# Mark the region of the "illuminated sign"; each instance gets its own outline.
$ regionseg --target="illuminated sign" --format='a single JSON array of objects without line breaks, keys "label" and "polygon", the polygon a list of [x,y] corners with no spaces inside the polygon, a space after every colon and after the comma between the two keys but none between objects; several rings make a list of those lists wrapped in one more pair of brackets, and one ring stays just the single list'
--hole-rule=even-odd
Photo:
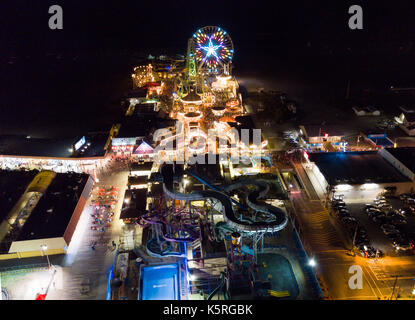
[{"label": "illuminated sign", "polygon": [[75,151],[79,150],[86,142],[86,139],[84,135],[79,141],[75,143],[74,148]]},{"label": "illuminated sign", "polygon": [[131,146],[136,144],[136,140],[137,138],[133,137],[135,138],[113,138],[112,141],[112,146]]}]

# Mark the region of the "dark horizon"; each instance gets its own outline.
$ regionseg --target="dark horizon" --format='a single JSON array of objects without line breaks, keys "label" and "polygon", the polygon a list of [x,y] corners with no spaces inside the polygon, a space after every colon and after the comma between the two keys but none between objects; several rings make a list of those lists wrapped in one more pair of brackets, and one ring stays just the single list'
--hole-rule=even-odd
[{"label": "dark horizon", "polygon": [[[199,4],[183,1],[158,3],[130,1],[120,4],[101,1],[43,1],[29,2],[19,0],[0,4],[1,25],[0,40],[3,53],[0,57],[0,82],[4,90],[0,94],[0,110],[3,116],[0,121],[0,134],[18,133],[36,135],[57,136],[80,135],[87,130],[108,129],[121,113],[120,96],[131,87],[130,74],[133,66],[149,54],[185,54],[188,39],[197,28],[207,25],[219,25],[231,35],[235,49],[233,71],[243,85],[250,84],[286,91],[291,97],[305,103],[315,100],[320,102],[321,93],[330,90],[330,96],[343,97],[348,78],[352,80],[352,90],[358,91],[365,87],[381,89],[396,83],[415,84],[412,71],[415,49],[415,5],[405,6],[378,2],[324,1],[298,1],[274,4],[253,2],[219,1]],[[364,29],[353,31],[347,28],[348,7],[352,4],[362,4]],[[48,25],[48,7],[53,4],[60,4],[63,9],[63,30],[49,30]]]},{"label": "dark horizon", "polygon": [[[172,48],[186,48],[186,41],[197,28],[207,25],[220,25],[232,35],[236,47],[241,50],[283,48],[303,49],[309,42],[318,46],[364,48],[369,45],[377,45],[407,43],[415,40],[415,4],[405,5],[368,1],[294,1],[279,3],[236,1],[212,1],[208,3],[188,3],[187,1],[163,2],[126,1],[122,3],[99,1],[43,1],[29,2],[19,0],[1,4],[2,9],[0,14],[2,19],[1,43],[6,52],[17,54],[24,52],[32,54],[43,51],[72,51],[113,49]],[[348,9],[351,4],[358,4],[362,6],[364,14],[364,30],[352,31],[346,26],[349,16]],[[64,30],[49,30],[47,22],[49,17],[48,9],[51,4],[58,4],[62,6],[64,14]]]}]

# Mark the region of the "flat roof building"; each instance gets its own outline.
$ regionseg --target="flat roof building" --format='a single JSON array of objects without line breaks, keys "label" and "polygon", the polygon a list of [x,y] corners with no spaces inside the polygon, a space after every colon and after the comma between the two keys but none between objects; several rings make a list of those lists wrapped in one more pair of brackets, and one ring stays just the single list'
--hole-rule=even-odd
[{"label": "flat roof building", "polygon": [[341,183],[354,184],[370,183],[405,182],[409,180],[393,166],[388,162],[376,151],[365,151],[363,152],[335,152],[327,153],[325,152],[309,154],[309,160],[317,165],[329,184],[336,185]]},{"label": "flat roof building", "polygon": [[[33,256],[42,255],[41,245],[47,245],[47,254],[61,254],[65,253],[71,241],[80,217],[93,186],[93,181],[92,177],[86,174],[72,173],[54,173],[50,171],[46,171],[38,174],[29,185],[22,197],[33,194],[33,190],[40,190],[39,197],[30,210],[28,210],[26,205],[22,210],[27,210],[26,215],[22,224],[14,227],[6,241],[11,244],[8,250],[9,255],[1,255],[1,259],[28,257]],[[44,188],[40,188],[42,184],[41,180],[48,180]],[[50,179],[42,173],[51,173]],[[21,213],[17,212],[17,217],[22,217]]]},{"label": "flat roof building", "polygon": [[404,175],[410,179],[411,181],[415,181],[415,147],[403,147],[399,148],[386,148],[380,151],[383,157],[387,160]]},{"label": "flat roof building", "polygon": [[413,181],[384,157],[381,149],[380,151],[346,152],[326,152],[312,153],[308,154],[308,161],[303,166],[314,188],[318,194],[327,194],[332,187],[338,192],[345,194],[345,198],[354,199],[364,199],[368,198],[373,199],[375,195],[383,191],[387,187],[394,187],[396,191],[400,193],[409,191],[413,186]]},{"label": "flat roof building", "polygon": [[126,222],[130,222],[133,220],[137,219],[142,215],[146,213],[147,205],[147,189],[135,189],[131,190],[126,190],[125,192],[123,205],[121,210],[120,219]]},{"label": "flat roof building", "polygon": [[[98,157],[104,157],[106,153],[104,147],[108,138],[108,133],[104,134],[86,135],[80,139],[72,138],[57,139],[47,138],[34,138],[29,136],[11,135],[4,135],[0,136],[0,156],[4,157],[11,156],[33,157],[40,158],[62,158],[67,159]],[[76,148],[78,142],[80,147]]]},{"label": "flat roof building", "polygon": [[312,145],[316,144],[320,144],[324,142],[338,143],[342,140],[345,135],[345,130],[337,125],[302,125],[298,127],[300,128],[304,136],[307,143]]}]

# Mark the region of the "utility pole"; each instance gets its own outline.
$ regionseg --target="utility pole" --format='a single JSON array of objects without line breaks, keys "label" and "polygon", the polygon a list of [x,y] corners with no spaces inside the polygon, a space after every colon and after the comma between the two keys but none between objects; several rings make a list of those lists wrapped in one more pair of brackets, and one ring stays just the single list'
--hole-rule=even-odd
[{"label": "utility pole", "polygon": [[388,300],[392,300],[395,289],[399,275],[396,275],[395,277],[395,281],[393,287],[392,293],[390,299]]}]

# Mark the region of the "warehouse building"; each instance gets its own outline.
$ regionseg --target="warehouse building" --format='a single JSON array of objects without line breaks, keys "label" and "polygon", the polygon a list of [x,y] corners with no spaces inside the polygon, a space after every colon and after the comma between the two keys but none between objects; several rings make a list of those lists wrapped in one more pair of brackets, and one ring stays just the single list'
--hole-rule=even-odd
[{"label": "warehouse building", "polygon": [[[0,254],[0,260],[7,259],[30,257],[46,254],[65,254],[71,242],[80,217],[93,186],[93,179],[89,175],[77,173],[57,173],[50,171],[42,171],[34,177],[11,210],[1,221],[2,240],[1,238],[2,250]],[[7,229],[3,230],[6,225]]]},{"label": "warehouse building", "polygon": [[311,153],[306,156],[307,160],[303,165],[316,191],[322,193],[327,194],[332,190],[344,194],[345,199],[356,200],[372,199],[379,193],[385,191],[385,189],[392,189],[399,193],[409,192],[413,186],[413,181],[405,174],[384,157],[381,151],[365,151],[363,152],[351,152]]},{"label": "warehouse building", "polygon": [[400,148],[387,148],[380,150],[380,154],[396,168],[404,175],[410,179],[411,181],[415,181],[415,147],[402,147]]}]

